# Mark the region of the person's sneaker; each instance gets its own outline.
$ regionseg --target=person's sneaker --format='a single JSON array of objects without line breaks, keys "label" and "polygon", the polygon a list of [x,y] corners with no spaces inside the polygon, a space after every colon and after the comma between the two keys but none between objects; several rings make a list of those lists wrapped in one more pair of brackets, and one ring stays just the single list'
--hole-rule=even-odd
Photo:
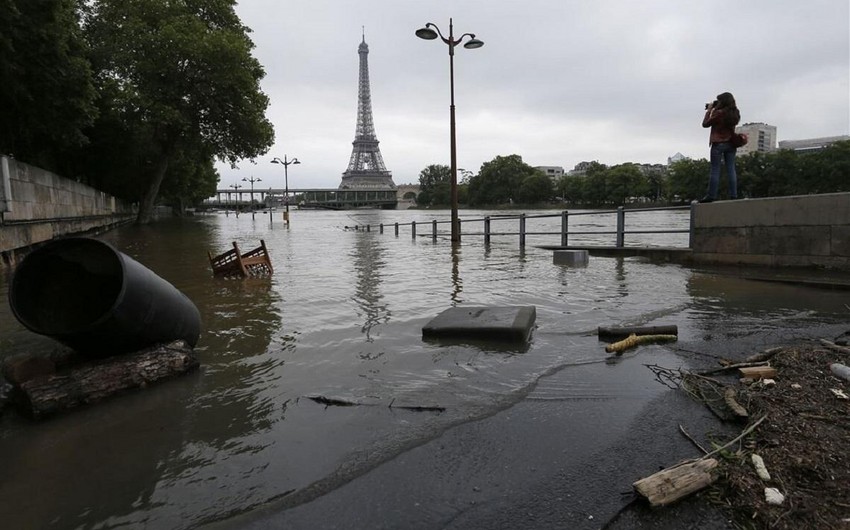
[{"label": "person's sneaker", "polygon": [[706,196],[697,201],[700,203],[709,203],[714,202],[714,199],[711,198],[707,196]]}]

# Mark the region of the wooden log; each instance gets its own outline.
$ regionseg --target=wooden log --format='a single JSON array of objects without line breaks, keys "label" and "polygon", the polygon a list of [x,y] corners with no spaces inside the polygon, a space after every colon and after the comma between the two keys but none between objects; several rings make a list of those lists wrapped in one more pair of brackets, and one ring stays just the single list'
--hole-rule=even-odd
[{"label": "wooden log", "polygon": [[748,412],[737,400],[737,391],[732,387],[726,387],[724,394],[724,400],[726,404],[733,413],[736,416],[741,419],[748,419]]},{"label": "wooden log", "polygon": [[678,335],[678,330],[676,325],[661,325],[659,326],[642,326],[620,327],[611,327],[599,326],[597,331],[600,338],[604,337],[615,340],[619,338],[626,338],[633,334],[640,336],[643,335]]},{"label": "wooden log", "polygon": [[636,346],[642,344],[662,342],[669,342],[677,340],[677,335],[639,335],[632,334],[628,338],[608,345],[605,348],[606,352],[615,352],[619,354],[628,349]]},{"label": "wooden log", "polygon": [[690,494],[700,490],[714,482],[717,477],[710,472],[719,464],[714,458],[705,458],[694,461],[687,461],[658,472],[650,476],[637,481],[633,485],[636,492],[648,500],[652,507],[657,507],[668,505]]},{"label": "wooden log", "polygon": [[47,376],[30,379],[19,386],[21,393],[21,408],[36,419],[86,404],[94,403],[120,393],[139,388],[143,388],[153,383],[187,373],[198,367],[198,363],[190,348],[184,343],[179,343],[148,349],[135,353],[112,357],[99,361],[82,364]]},{"label": "wooden log", "polygon": [[768,366],[755,366],[751,367],[746,367],[738,368],[742,377],[756,380],[764,378],[776,378],[777,372],[775,368]]}]

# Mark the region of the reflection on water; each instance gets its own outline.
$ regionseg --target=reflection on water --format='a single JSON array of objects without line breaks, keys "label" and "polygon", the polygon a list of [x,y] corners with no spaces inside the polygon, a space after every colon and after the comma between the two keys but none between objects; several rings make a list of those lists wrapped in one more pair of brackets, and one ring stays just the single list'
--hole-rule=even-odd
[{"label": "reflection on water", "polygon": [[[681,344],[729,338],[759,348],[791,329],[806,329],[843,321],[847,312],[842,294],[697,273],[675,265],[654,265],[639,259],[592,258],[586,267],[554,266],[551,252],[530,246],[520,251],[516,236],[495,236],[487,246],[481,237],[465,233],[460,246],[440,237],[345,230],[345,226],[448,220],[449,212],[375,211],[337,212],[292,211],[291,228],[257,217],[213,215],[116,230],[102,237],[173,284],[197,304],[204,322],[197,351],[202,367],[198,373],[37,424],[6,412],[0,424],[0,452],[4,463],[0,477],[0,524],[9,528],[103,528],[118,527],[185,528],[236,513],[274,499],[283,508],[318,496],[456,423],[492,414],[529,394],[542,375],[579,366],[595,374],[593,391],[578,385],[540,387],[535,395],[552,401],[579,402],[586,396],[619,395],[595,369],[627,379],[632,375],[604,365],[605,353],[594,332],[599,325],[678,324]],[[535,305],[537,320],[532,342],[525,348],[500,348],[485,344],[424,343],[420,330],[427,321],[453,305]],[[206,252],[219,253],[236,241],[242,249],[252,248],[265,239],[276,271],[272,278],[237,281],[212,278]],[[18,324],[5,301],[0,308],[0,357],[26,351],[49,352],[58,347],[52,340],[31,334]],[[558,231],[560,218],[530,220],[528,231]],[[323,396],[359,404],[351,407],[324,406],[305,397]],[[670,219],[647,219],[648,229],[671,224]],[[9,278],[1,278],[0,295],[5,298]],[[586,215],[588,225],[608,222]],[[490,212],[461,212],[479,219]],[[664,389],[649,388],[641,400]]]},{"label": "reflection on water", "polygon": [[357,275],[354,299],[361,310],[359,314],[360,318],[366,318],[361,330],[366,336],[367,342],[372,342],[371,332],[373,327],[379,324],[388,322],[391,316],[388,307],[382,304],[383,297],[381,293],[383,280],[382,271],[385,265],[382,255],[382,248],[379,235],[369,232],[359,233],[350,256]]}]

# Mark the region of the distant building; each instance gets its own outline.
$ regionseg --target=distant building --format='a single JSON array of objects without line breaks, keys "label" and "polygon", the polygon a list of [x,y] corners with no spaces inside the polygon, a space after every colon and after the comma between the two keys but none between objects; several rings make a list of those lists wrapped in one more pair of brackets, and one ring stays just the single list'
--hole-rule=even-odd
[{"label": "distant building", "polygon": [[682,153],[678,152],[677,153],[673,155],[667,159],[667,165],[669,165],[675,162],[676,162],[687,159],[689,157],[684,156]]},{"label": "distant building", "polygon": [[595,162],[584,161],[577,164],[576,165],[573,170],[569,171],[568,174],[570,176],[584,176],[589,168]]},{"label": "distant building", "polygon": [[564,176],[564,171],[563,167],[559,166],[536,166],[533,168],[540,171],[544,174],[549,177],[553,184],[557,184],[560,178]]},{"label": "distant building", "polygon": [[665,165],[661,164],[637,164],[638,168],[643,175],[648,175],[656,173],[665,173],[667,169]]},{"label": "distant building", "polygon": [[748,144],[737,149],[737,154],[742,155],[757,152],[768,153],[776,150],[777,146],[777,128],[771,125],[759,122],[754,123],[746,123],[736,127],[736,132],[748,135]]},{"label": "distant building", "polygon": [[850,140],[850,136],[846,135],[836,136],[817,138],[798,140],[784,140],[779,142],[779,149],[783,149],[792,150],[800,152],[808,152],[820,150],[836,142],[845,141]]}]

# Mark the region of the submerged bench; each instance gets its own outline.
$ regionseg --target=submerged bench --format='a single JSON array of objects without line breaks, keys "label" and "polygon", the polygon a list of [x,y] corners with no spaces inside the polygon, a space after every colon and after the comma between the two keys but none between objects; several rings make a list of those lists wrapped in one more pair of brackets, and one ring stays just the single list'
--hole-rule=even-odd
[{"label": "submerged bench", "polygon": [[221,254],[214,256],[208,252],[210,262],[214,277],[236,278],[267,276],[273,274],[273,269],[264,240],[260,240],[260,246],[242,254],[236,242],[232,242],[233,248]]}]

